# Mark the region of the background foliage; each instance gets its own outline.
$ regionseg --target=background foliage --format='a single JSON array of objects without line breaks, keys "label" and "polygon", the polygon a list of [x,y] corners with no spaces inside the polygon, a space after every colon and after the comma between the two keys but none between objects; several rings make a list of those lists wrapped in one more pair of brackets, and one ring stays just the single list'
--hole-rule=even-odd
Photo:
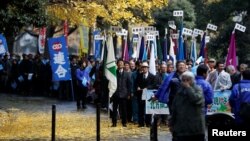
[{"label": "background foliage", "polygon": [[162,36],[165,27],[168,27],[167,22],[174,19],[178,28],[180,19],[172,16],[173,10],[184,10],[184,26],[190,28],[196,28],[205,30],[208,22],[218,26],[218,30],[215,32],[210,31],[209,34],[212,38],[209,44],[207,45],[209,50],[209,56],[221,59],[226,55],[231,33],[234,27],[236,20],[236,16],[240,17],[237,22],[247,27],[246,33],[236,31],[237,54],[239,57],[240,62],[244,62],[250,58],[250,50],[248,49],[250,45],[250,35],[248,27],[250,27],[249,14],[250,11],[249,0],[169,0],[88,0],[17,0],[13,1],[5,0],[0,0],[0,17],[2,20],[0,23],[0,33],[3,33],[8,39],[10,46],[18,33],[27,25],[33,25],[33,27],[47,26],[49,36],[54,34],[56,25],[61,25],[63,20],[68,20],[71,26],[74,30],[76,25],[82,24],[86,26],[106,29],[111,25],[117,25],[126,28],[131,25],[155,25],[160,31]]}]

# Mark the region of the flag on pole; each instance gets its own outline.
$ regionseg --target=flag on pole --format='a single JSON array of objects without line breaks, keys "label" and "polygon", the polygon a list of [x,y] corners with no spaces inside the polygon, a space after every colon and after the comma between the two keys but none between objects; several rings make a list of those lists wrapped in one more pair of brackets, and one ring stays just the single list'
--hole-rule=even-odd
[{"label": "flag on pole", "polygon": [[157,43],[157,52],[158,58],[159,60],[163,60],[163,55],[161,46],[159,36],[156,41]]},{"label": "flag on pole", "polygon": [[164,38],[163,47],[163,53],[162,58],[163,56],[163,61],[167,61],[167,41],[168,43],[167,38]]},{"label": "flag on pole", "polygon": [[140,39],[139,42],[141,42],[139,48],[139,60],[142,60],[144,55],[145,45],[144,37],[142,36],[143,37],[138,39]]},{"label": "flag on pole", "polygon": [[155,58],[155,53],[154,55],[155,51],[155,46],[154,48],[155,44],[153,42],[149,41],[150,46],[149,47],[151,46],[150,55],[149,68],[149,72],[153,74],[154,75],[156,75],[156,71]]},{"label": "flag on pole", "polygon": [[89,31],[88,27],[82,26],[82,24],[79,28],[80,40],[80,51],[81,55],[84,54],[88,54],[88,53],[89,45],[88,47],[89,41]]},{"label": "flag on pole", "polygon": [[202,58],[205,58],[205,49],[206,41],[205,43],[206,32],[204,32],[202,39],[200,48],[199,57],[202,56]]},{"label": "flag on pole", "polygon": [[101,63],[104,59],[104,55],[107,55],[105,54],[106,48],[106,41],[104,40],[102,40],[102,45],[101,56],[100,61]]},{"label": "flag on pole", "polygon": [[[197,60],[197,56],[196,47],[196,40],[193,36],[193,39],[191,45],[190,57],[193,61],[194,62]],[[193,63],[193,67],[195,64],[195,63]]]},{"label": "flag on pole", "polygon": [[123,36],[123,60],[125,61],[129,61],[129,52],[128,47],[127,36]]},{"label": "flag on pole", "polygon": [[176,57],[174,49],[175,44],[172,39],[173,38],[169,37],[170,41],[170,47],[169,54],[173,59],[173,65],[175,66],[176,61]]},{"label": "flag on pole", "polygon": [[66,46],[68,49],[68,21],[66,19],[64,22],[64,34],[66,41]]},{"label": "flag on pole", "polygon": [[184,60],[185,59],[184,54],[183,39],[182,33],[183,31],[183,23],[181,23],[179,35],[178,44],[178,51],[177,60]]},{"label": "flag on pole", "polygon": [[231,36],[230,43],[227,56],[226,61],[226,66],[231,65],[232,65],[236,68],[237,63],[236,62],[236,51],[235,36],[235,31],[233,31]]},{"label": "flag on pole", "polygon": [[46,27],[42,27],[39,31],[38,42],[39,53],[42,54],[43,54],[45,50],[46,36]]},{"label": "flag on pole", "polygon": [[96,39],[96,36],[100,36],[100,31],[94,31],[93,35],[94,33],[94,55],[96,59],[100,59],[101,57],[101,52],[102,40]]},{"label": "flag on pole", "polygon": [[69,80],[71,79],[70,64],[68,57],[68,51],[66,47],[66,41],[65,36],[61,36],[61,37],[54,38],[50,38],[48,41],[48,44],[50,56],[50,61],[52,72],[52,80],[54,81]]},{"label": "flag on pole", "polygon": [[148,57],[148,52],[150,48],[150,41],[147,41],[146,47],[145,45],[144,47],[143,54],[142,61],[147,61]]},{"label": "flag on pole", "polygon": [[8,48],[7,44],[6,39],[1,33],[0,36],[0,55],[5,54],[7,51],[8,53]]},{"label": "flag on pole", "polygon": [[106,77],[109,81],[108,87],[109,89],[109,97],[111,97],[113,95],[117,88],[117,78],[116,71],[117,69],[114,51],[113,40],[112,36],[110,34],[108,37],[107,43],[107,47],[108,49],[106,61],[104,62],[105,70],[105,75]]}]

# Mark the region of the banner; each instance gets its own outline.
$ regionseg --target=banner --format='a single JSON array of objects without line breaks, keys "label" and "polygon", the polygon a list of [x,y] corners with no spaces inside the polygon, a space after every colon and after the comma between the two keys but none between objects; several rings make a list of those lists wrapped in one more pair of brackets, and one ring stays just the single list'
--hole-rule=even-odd
[{"label": "banner", "polygon": [[169,109],[167,105],[168,104],[166,104],[156,101],[151,100],[151,98],[157,90],[147,90],[146,93],[146,114],[169,114]]},{"label": "banner", "polygon": [[222,91],[214,91],[214,95],[213,104],[209,107],[207,109],[207,114],[210,115],[214,113],[219,113],[217,112],[222,113],[220,112],[231,114],[231,108],[229,104],[229,98],[231,94],[231,91],[229,90],[226,90]]},{"label": "banner", "polygon": [[48,41],[48,45],[50,54],[50,62],[52,70],[52,80],[54,81],[69,80],[71,79],[71,75],[69,62],[68,57],[68,51],[66,47],[66,41],[65,36],[61,36],[61,37],[54,38],[50,38]]},{"label": "banner", "polygon": [[82,26],[79,27],[80,41],[80,46],[81,54],[85,53],[83,54],[88,54],[89,44],[89,31],[88,27]]},{"label": "banner", "polygon": [[9,51],[8,50],[6,39],[1,33],[0,35],[0,55],[4,54]]},{"label": "banner", "polygon": [[46,39],[46,27],[44,27],[39,30],[38,44],[39,52],[40,54],[44,54]]}]

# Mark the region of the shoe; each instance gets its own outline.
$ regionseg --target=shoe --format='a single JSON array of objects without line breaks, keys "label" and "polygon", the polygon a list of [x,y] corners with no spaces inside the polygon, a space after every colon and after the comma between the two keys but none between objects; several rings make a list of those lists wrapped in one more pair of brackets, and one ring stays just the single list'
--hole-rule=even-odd
[{"label": "shoe", "polygon": [[111,128],[112,127],[116,127],[117,125],[116,124],[112,124]]},{"label": "shoe", "polygon": [[84,105],[81,107],[84,109],[88,108]]},{"label": "shoe", "polygon": [[123,124],[123,127],[127,127],[127,125],[125,124]]}]

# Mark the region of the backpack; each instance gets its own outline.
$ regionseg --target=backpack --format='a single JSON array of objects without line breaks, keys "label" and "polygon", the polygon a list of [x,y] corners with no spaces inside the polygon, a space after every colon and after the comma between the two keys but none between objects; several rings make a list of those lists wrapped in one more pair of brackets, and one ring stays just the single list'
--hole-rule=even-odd
[{"label": "backpack", "polygon": [[[244,121],[250,121],[250,102],[243,102],[240,104],[239,115]],[[241,91],[240,82],[238,86],[239,86],[239,93],[241,98],[240,98],[242,101],[242,97],[243,97],[241,93]]]}]

